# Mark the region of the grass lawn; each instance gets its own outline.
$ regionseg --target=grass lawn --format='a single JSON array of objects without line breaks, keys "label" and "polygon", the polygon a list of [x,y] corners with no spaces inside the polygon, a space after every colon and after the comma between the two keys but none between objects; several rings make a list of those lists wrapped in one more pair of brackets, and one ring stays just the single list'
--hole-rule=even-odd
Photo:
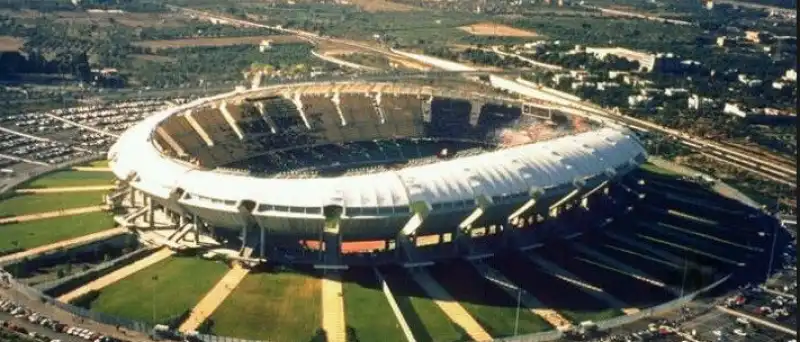
[{"label": "grass lawn", "polygon": [[7,198],[0,201],[0,217],[17,216],[21,215],[55,211],[62,209],[69,209],[101,205],[103,195],[107,194],[107,191],[91,191],[87,192],[58,193],[36,194],[14,194]]},{"label": "grass lawn", "polygon": [[466,332],[450,320],[434,301],[427,297],[423,289],[419,287],[410,275],[400,268],[382,269],[382,273],[386,278],[400,309],[405,317],[416,340],[421,342],[426,341],[440,341],[447,342],[471,340]]},{"label": "grass lawn", "polygon": [[624,313],[620,310],[616,308],[609,308],[604,310],[589,310],[585,311],[581,310],[563,309],[558,310],[560,314],[573,322],[580,323],[580,322],[589,321],[599,322],[605,320],[623,315]]},{"label": "grass lawn", "polygon": [[[88,305],[91,310],[150,323],[162,323],[183,314],[194,307],[200,300],[219,280],[229,270],[225,264],[194,257],[171,257],[134,274],[111,285],[101,290],[99,296]],[[155,321],[153,318],[154,302],[155,304]],[[153,277],[158,277],[154,282]]]},{"label": "grass lawn", "polygon": [[280,342],[309,341],[321,326],[321,279],[309,275],[287,271],[274,273],[250,273],[211,316],[211,330],[215,335]]},{"label": "grass lawn", "polygon": [[361,341],[402,342],[406,340],[402,330],[372,270],[368,268],[352,268],[345,272],[343,277],[344,285],[344,296],[346,320],[347,325],[355,330],[355,336]]},{"label": "grass lawn", "polygon": [[[455,261],[444,264],[438,264],[431,269],[431,273],[434,277],[479,323],[492,337],[502,337],[513,336],[516,317],[516,300],[492,283],[486,280],[465,261]],[[519,312],[519,322],[517,334],[527,334],[545,331],[553,329],[551,325],[538,316],[522,307]]]},{"label": "grass lawn", "polygon": [[103,160],[98,160],[90,162],[87,166],[89,167],[104,168],[109,167],[109,161],[105,159],[101,159]]},{"label": "grass lawn", "polygon": [[63,170],[47,174],[41,177],[35,179],[19,187],[22,188],[40,188],[63,187],[85,186],[112,185],[115,178],[114,174],[110,172],[80,171]]},{"label": "grass lawn", "polygon": [[663,176],[670,177],[678,177],[683,176],[678,173],[655,165],[651,163],[644,163],[640,165],[640,169],[647,172]]},{"label": "grass lawn", "polygon": [[17,248],[21,248],[26,249],[36,247],[112,228],[114,225],[112,214],[104,212],[91,213],[10,224],[0,225],[0,251],[11,249],[15,248],[12,242],[16,241],[18,244]]}]

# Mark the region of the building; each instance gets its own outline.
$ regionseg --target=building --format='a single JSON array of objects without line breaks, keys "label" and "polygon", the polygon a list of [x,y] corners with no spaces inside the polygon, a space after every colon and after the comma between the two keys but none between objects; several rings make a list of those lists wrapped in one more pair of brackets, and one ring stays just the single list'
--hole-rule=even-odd
[{"label": "building", "polygon": [[260,43],[259,47],[259,51],[263,53],[271,49],[272,47],[272,41],[270,40],[262,40]]},{"label": "building", "polygon": [[647,107],[651,104],[653,99],[651,96],[643,95],[632,95],[628,97],[628,103],[630,107]]},{"label": "building", "polygon": [[705,1],[705,8],[708,10],[713,10],[714,6],[714,4],[712,0],[707,0],[709,1]]},{"label": "building", "polygon": [[701,111],[705,109],[709,109],[713,107],[715,103],[713,99],[702,97],[695,94],[693,94],[688,97],[687,102],[687,108],[693,110]]},{"label": "building", "polygon": [[664,94],[669,97],[688,96],[688,90],[684,88],[667,88],[664,90]]},{"label": "building", "polygon": [[649,72],[654,70],[657,57],[654,55],[619,47],[607,48],[598,48],[586,47],[585,49],[586,53],[592,54],[600,59],[604,59],[607,55],[612,55],[632,61],[638,62],[640,66],[640,70]]},{"label": "building", "polygon": [[725,36],[721,36],[716,38],[716,45],[720,47],[725,47],[725,46],[727,42],[727,37]]},{"label": "building", "polygon": [[761,43],[762,37],[762,33],[759,31],[755,31],[749,30],[751,31],[745,31],[745,40],[749,41],[756,44]]},{"label": "building", "polygon": [[795,70],[796,69],[791,69],[787,70],[782,78],[782,79],[787,81],[796,82],[797,80],[797,74]]},{"label": "building", "polygon": [[724,107],[723,108],[723,113],[743,118],[747,117],[748,113],[747,109],[743,108],[740,104],[734,103],[725,103]]}]

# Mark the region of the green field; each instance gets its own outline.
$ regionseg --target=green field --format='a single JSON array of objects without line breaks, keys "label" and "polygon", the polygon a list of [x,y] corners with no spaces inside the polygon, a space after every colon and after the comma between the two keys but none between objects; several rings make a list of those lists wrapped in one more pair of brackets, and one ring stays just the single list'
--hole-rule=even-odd
[{"label": "green field", "polygon": [[[354,329],[355,336],[360,341],[377,341],[390,342],[394,341],[401,342],[406,340],[402,330],[372,270],[367,268],[351,268],[343,274],[346,322],[348,326]],[[374,319],[381,316],[383,319]]]},{"label": "green field", "polygon": [[175,318],[191,310],[229,269],[225,264],[194,257],[171,257],[134,274],[111,285],[101,290],[99,296],[88,305],[90,309],[108,314],[151,323],[163,323]]},{"label": "green field", "polygon": [[115,225],[111,213],[101,212],[91,213],[24,222],[0,225],[0,252],[15,248],[21,248],[26,249],[40,246],[59,241],[77,237],[111,228]]},{"label": "green field", "polygon": [[19,187],[22,188],[40,188],[63,187],[85,186],[112,185],[115,178],[114,174],[110,172],[79,171],[66,170],[50,173],[35,179]]},{"label": "green field", "polygon": [[392,269],[388,271],[384,269],[382,273],[385,277],[397,301],[399,307],[407,321],[416,341],[466,341],[471,340],[466,332],[450,320],[432,299],[428,298],[427,295],[403,269]]},{"label": "green field", "polygon": [[321,326],[321,281],[316,277],[289,271],[273,273],[252,273],[247,276],[213,314],[210,319],[210,329],[215,335],[280,342],[310,341]]},{"label": "green field", "polygon": [[668,177],[680,177],[682,174],[660,167],[648,162],[640,165],[639,167],[644,171],[655,174]]},{"label": "green field", "polygon": [[59,193],[35,194],[13,194],[9,197],[0,201],[0,217],[17,216],[21,215],[55,211],[62,209],[69,209],[101,205],[103,195],[107,194],[107,191],[89,191],[85,192]]},{"label": "green field", "polygon": [[87,166],[92,167],[100,168],[104,168],[109,167],[109,161],[104,159],[102,160],[98,160],[90,162]]},{"label": "green field", "polygon": [[[486,280],[465,261],[455,261],[443,264],[438,264],[431,269],[431,274],[470,314],[492,337],[505,337],[514,335],[517,312],[516,300],[492,283]],[[541,318],[523,307],[519,311],[519,319],[516,334],[530,334],[550,330],[554,328]]]}]

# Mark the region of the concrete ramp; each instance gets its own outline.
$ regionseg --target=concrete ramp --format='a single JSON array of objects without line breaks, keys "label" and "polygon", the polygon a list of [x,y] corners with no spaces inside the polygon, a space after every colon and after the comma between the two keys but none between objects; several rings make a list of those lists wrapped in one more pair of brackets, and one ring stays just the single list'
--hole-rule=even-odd
[{"label": "concrete ramp", "polygon": [[663,288],[671,293],[676,295],[680,293],[680,291],[669,286],[668,286],[662,281],[650,275],[645,272],[619,261],[602,253],[580,243],[574,243],[572,247],[581,253],[613,267],[616,271],[636,279],[647,283],[657,287]]},{"label": "concrete ramp", "polygon": [[3,224],[32,221],[51,218],[76,215],[88,213],[99,212],[107,209],[107,206],[103,205],[97,205],[99,206],[94,206],[53,211],[31,214],[18,216],[8,217],[0,219],[0,225]]},{"label": "concrete ramp", "polygon": [[322,299],[322,328],[325,330],[328,342],[347,342],[346,325],[343,295],[343,288],[339,272],[327,272],[323,278],[321,283]]},{"label": "concrete ramp", "polygon": [[479,261],[470,262],[476,270],[487,280],[495,284],[510,296],[516,300],[518,295],[523,306],[535,314],[543,319],[557,329],[563,331],[568,330],[572,326],[571,322],[556,311],[545,307],[537,298],[524,289],[514,284],[500,272]]},{"label": "concrete ramp", "polygon": [[637,241],[631,238],[607,231],[606,230],[605,235],[614,240],[650,253],[651,254],[663,259],[674,265],[685,265],[692,268],[700,269],[701,266],[685,258],[677,256],[653,245]]},{"label": "concrete ramp", "polygon": [[58,298],[59,301],[66,303],[87,293],[94,290],[99,290],[131,275],[135,273],[172,256],[175,252],[167,248],[164,248],[148,256],[129,265],[119,269],[93,281],[81,287],[63,295]]},{"label": "concrete ramp", "polygon": [[239,262],[234,262],[232,269],[227,272],[219,281],[197,304],[192,310],[189,316],[180,326],[178,330],[185,333],[196,330],[223,302],[249,273],[249,269],[242,267]]},{"label": "concrete ramp", "polygon": [[594,297],[612,307],[621,309],[627,315],[638,313],[640,309],[628,307],[628,305],[604,291],[603,289],[593,285],[568,271],[555,264],[540,257],[528,254],[528,258],[534,263],[548,273],[559,279],[576,286],[586,293]]},{"label": "concrete ramp", "polygon": [[493,339],[476,320],[435,280],[431,277],[425,269],[418,268],[410,272],[414,279],[424,290],[440,308],[451,321],[466,331],[470,338],[476,341],[490,341]]}]

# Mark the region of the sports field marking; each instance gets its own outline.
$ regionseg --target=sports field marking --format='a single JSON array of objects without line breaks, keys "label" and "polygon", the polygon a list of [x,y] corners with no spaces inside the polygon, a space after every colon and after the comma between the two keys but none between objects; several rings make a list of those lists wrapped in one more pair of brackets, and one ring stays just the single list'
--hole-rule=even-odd
[{"label": "sports field marking", "polygon": [[414,279],[432,299],[452,322],[464,329],[471,338],[476,341],[489,341],[493,339],[484,329],[463,307],[422,268],[411,273]]},{"label": "sports field marking", "polygon": [[98,172],[111,172],[112,170],[111,168],[107,167],[85,167],[77,166],[72,168],[72,170],[77,171]]},{"label": "sports field marking", "polygon": [[66,303],[87,293],[94,290],[98,290],[115,283],[139,271],[165,259],[175,254],[175,252],[167,248],[164,248],[144,258],[97,279],[77,289],[58,297],[59,301]]},{"label": "sports field marking", "polygon": [[222,303],[247,275],[250,270],[241,266],[239,263],[234,263],[233,268],[224,275],[219,281],[197,304],[192,310],[189,317],[180,325],[179,330],[184,333],[196,330]]},{"label": "sports field marking", "polygon": [[106,230],[92,234],[85,235],[77,238],[62,241],[47,245],[29,249],[22,252],[8,255],[0,257],[0,264],[10,261],[20,259],[58,249],[90,242],[105,239],[109,237],[122,234],[129,231],[125,228],[114,228],[112,229]]},{"label": "sports field marking", "polygon": [[327,273],[323,278],[321,283],[322,303],[322,326],[326,333],[328,342],[346,342],[347,340],[344,306],[343,289],[341,281],[341,276],[337,273]]},{"label": "sports field marking", "polygon": [[98,191],[111,190],[116,187],[113,185],[100,185],[96,186],[86,186],[64,187],[42,188],[28,188],[18,189],[14,191],[17,193],[29,194],[48,193],[76,192]]},{"label": "sports field marking", "polygon": [[68,216],[102,211],[107,209],[107,206],[103,205],[95,206],[62,210],[33,214],[9,217],[0,219],[0,225],[5,224],[22,222],[45,219],[64,216]]}]

